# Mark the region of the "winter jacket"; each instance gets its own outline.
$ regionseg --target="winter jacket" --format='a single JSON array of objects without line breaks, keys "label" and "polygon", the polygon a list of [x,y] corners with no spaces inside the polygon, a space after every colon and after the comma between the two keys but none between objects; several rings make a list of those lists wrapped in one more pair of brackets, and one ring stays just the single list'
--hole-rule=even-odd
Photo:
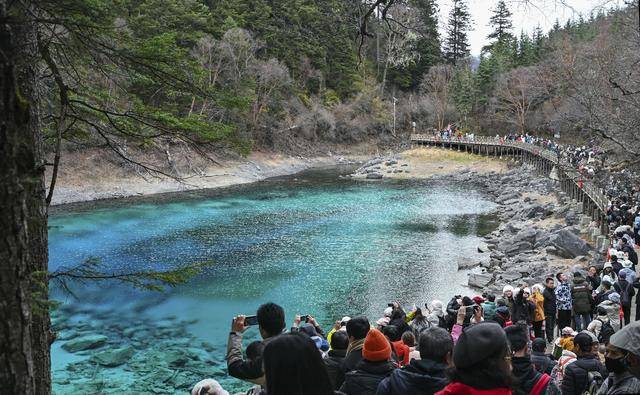
[{"label": "winter jacket", "polygon": [[556,299],[555,290],[552,288],[545,287],[543,294],[544,302],[543,300],[544,312],[546,316],[551,316],[555,317],[557,308],[556,303]]},{"label": "winter jacket", "polygon": [[585,355],[583,356],[579,356],[576,361],[570,364],[566,367],[561,389],[563,395],[581,395],[587,388],[588,384],[588,373],[594,371],[599,372],[603,378],[606,378],[608,373],[606,369],[595,355]]},{"label": "winter jacket", "polygon": [[587,327],[587,330],[592,333],[598,338],[604,322],[610,322],[608,316],[606,317],[597,317],[593,319]]},{"label": "winter jacket", "polygon": [[636,273],[633,269],[629,268],[624,268],[624,267],[620,270],[619,274],[620,276],[620,273],[625,273],[625,280],[630,283],[633,283],[636,279]]},{"label": "winter jacket", "polygon": [[[231,332],[228,339],[226,360],[227,364],[228,374],[233,377],[261,385],[265,385],[262,356],[261,355],[252,360],[244,360],[242,353],[242,333]],[[263,340],[265,345],[276,337],[271,337]]]},{"label": "winter jacket", "polygon": [[625,305],[621,302],[624,300],[623,296],[623,292],[626,292],[628,295],[628,302],[631,303],[631,301],[634,295],[635,295],[635,291],[633,285],[629,283],[625,280],[619,278],[614,284],[614,288],[619,295],[620,293],[620,296],[621,304]]},{"label": "winter jacket", "polygon": [[625,372],[618,374],[614,373],[610,373],[608,377],[604,381],[597,394],[600,395],[636,394],[640,393],[640,380],[636,378],[630,373],[625,371]]},{"label": "winter jacket", "polygon": [[490,320],[494,318],[496,312],[497,306],[495,302],[485,301],[487,302],[482,303],[483,313],[483,317],[485,321]]},{"label": "winter jacket", "polygon": [[[524,357],[512,357],[511,363],[512,365],[512,372],[517,380],[514,390],[515,394],[529,394],[536,384],[542,377],[542,374],[535,370],[528,355]],[[540,394],[545,394],[548,392],[549,386],[556,386],[549,380]],[[560,392],[557,390],[551,393],[555,393]]]},{"label": "winter jacket", "polygon": [[591,291],[589,287],[584,278],[580,277],[576,277],[574,281],[574,285],[571,289],[571,296],[573,300],[573,308],[576,314],[581,314],[591,313],[591,301],[592,303]]},{"label": "winter jacket", "polygon": [[342,364],[346,355],[346,349],[344,350],[329,350],[327,357],[323,360],[327,369],[332,388],[337,389],[341,386],[344,378],[344,374],[342,371]]},{"label": "winter jacket", "polygon": [[544,304],[544,298],[542,294],[538,292],[534,292],[529,299],[533,303],[535,307],[533,317],[533,321],[536,322],[542,321],[545,319]]},{"label": "winter jacket", "polygon": [[520,321],[523,321],[530,325],[535,309],[535,305],[528,300],[524,299],[522,289],[515,297],[513,306],[512,311],[512,322],[516,323]]},{"label": "winter jacket", "polygon": [[591,290],[595,290],[599,287],[601,282],[601,278],[600,277],[596,275],[594,276],[589,276],[589,274],[586,278],[587,282],[591,289]]},{"label": "winter jacket", "polygon": [[389,361],[373,362],[365,360],[363,360],[356,366],[356,370],[350,372],[345,375],[345,379],[339,391],[349,395],[368,395],[375,394],[381,381],[388,376],[394,371],[394,365]]},{"label": "winter jacket", "polygon": [[572,310],[572,304],[571,289],[568,282],[563,282],[558,285],[555,290],[557,309],[560,310]]},{"label": "winter jacket", "polygon": [[400,340],[400,341],[391,342],[400,363],[402,367],[403,366],[407,365],[409,362],[409,354],[410,352],[409,347]]},{"label": "winter jacket", "polygon": [[447,366],[446,364],[427,359],[425,360],[412,360],[410,364],[404,368],[394,370],[391,375],[384,379],[378,387],[376,395],[430,395],[444,388],[448,381],[445,372]]},{"label": "winter jacket", "polygon": [[556,364],[556,362],[548,355],[542,352],[533,351],[531,355],[531,362],[533,366],[538,372],[542,373],[546,373],[550,375],[552,371]]},{"label": "winter jacket", "polygon": [[410,326],[407,323],[403,318],[396,318],[398,319],[391,320],[388,325],[393,325],[397,327],[399,335],[401,335],[406,332],[411,330]]},{"label": "winter jacket", "polygon": [[479,390],[459,382],[454,382],[447,385],[443,390],[436,393],[435,395],[511,395],[512,393],[511,389],[506,387],[495,388],[491,389],[483,390]]},{"label": "winter jacket", "polygon": [[613,328],[617,332],[620,328],[620,305],[609,300],[605,300],[597,306],[599,307],[603,307],[607,313],[609,320]]}]

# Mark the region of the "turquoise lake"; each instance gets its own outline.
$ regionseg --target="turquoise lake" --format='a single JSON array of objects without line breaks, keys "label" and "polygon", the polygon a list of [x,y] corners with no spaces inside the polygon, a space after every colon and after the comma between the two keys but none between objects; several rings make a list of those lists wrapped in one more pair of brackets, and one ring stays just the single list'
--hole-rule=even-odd
[{"label": "turquoise lake", "polygon": [[[334,168],[312,171],[238,187],[60,207],[54,209],[49,222],[50,270],[76,264],[90,258],[99,259],[104,267],[115,272],[164,269],[180,263],[214,260],[216,264],[184,285],[163,293],[141,291],[113,282],[92,282],[70,285],[75,297],[63,293],[52,283],[53,298],[64,303],[53,314],[54,327],[61,335],[52,348],[53,393],[184,393],[188,387],[206,376],[216,378],[228,389],[238,390],[250,387],[226,376],[224,359],[231,318],[238,314],[253,314],[261,303],[272,300],[285,308],[288,325],[296,313],[314,315],[325,328],[344,315],[364,314],[375,321],[389,302],[397,300],[409,308],[437,298],[447,302],[456,292],[465,292],[466,273],[456,271],[459,260],[476,258],[479,236],[492,230],[493,220],[487,213],[496,206],[470,185],[421,181],[366,182],[339,178],[351,169]],[[112,368],[96,363],[96,353],[119,347],[127,347],[131,355],[127,362]],[[61,346],[74,338],[99,335],[107,338],[90,350],[67,352]],[[250,328],[245,343],[257,338],[257,329]]]}]

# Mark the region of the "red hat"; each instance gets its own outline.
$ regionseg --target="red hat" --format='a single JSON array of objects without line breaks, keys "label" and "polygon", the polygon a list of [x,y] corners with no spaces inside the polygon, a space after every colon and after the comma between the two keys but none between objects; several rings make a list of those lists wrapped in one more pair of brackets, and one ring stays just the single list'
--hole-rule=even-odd
[{"label": "red hat", "polygon": [[472,300],[477,304],[479,305],[485,301],[481,296],[474,296]]},{"label": "red hat", "polygon": [[391,355],[391,346],[388,339],[377,329],[371,329],[366,336],[362,352],[363,358],[373,362],[390,360]]}]

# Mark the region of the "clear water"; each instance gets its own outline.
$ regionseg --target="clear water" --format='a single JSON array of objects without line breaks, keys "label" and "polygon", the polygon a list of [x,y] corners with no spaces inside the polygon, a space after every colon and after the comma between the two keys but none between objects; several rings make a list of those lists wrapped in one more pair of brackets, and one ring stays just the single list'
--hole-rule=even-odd
[{"label": "clear water", "polygon": [[[288,323],[296,313],[313,315],[326,327],[344,315],[365,314],[375,321],[389,301],[397,300],[409,307],[414,303],[419,305],[435,298],[447,300],[454,294],[465,290],[466,273],[457,271],[457,261],[475,258],[479,235],[489,230],[491,219],[485,214],[495,206],[469,185],[447,185],[431,182],[368,182],[340,179],[337,175],[345,169],[327,169],[230,189],[176,194],[148,199],[63,207],[56,210],[50,218],[50,269],[75,264],[91,257],[99,258],[109,270],[128,271],[162,269],[181,263],[213,259],[216,264],[187,284],[162,294],[140,291],[112,283],[74,284],[75,299],[54,290],[54,297],[65,304],[53,317],[67,322],[67,329],[103,334],[109,338],[106,348],[132,344],[140,363],[144,365],[145,355],[161,341],[171,346],[172,336],[158,330],[165,323],[186,328],[185,338],[191,347],[199,348],[200,340],[209,345],[208,356],[202,370],[211,369],[211,376],[234,388],[242,388],[239,382],[224,375],[224,352],[231,319],[236,314],[254,314],[257,307],[265,301],[273,301],[285,307]],[[52,350],[54,393],[72,393],[97,377],[110,383],[101,389],[105,393],[145,391],[137,375],[153,373],[153,367],[142,373],[127,365],[109,368],[90,363],[94,351],[68,353],[60,347],[64,340],[54,342]],[[128,326],[149,331],[145,339],[132,340],[121,334]],[[248,338],[257,337],[256,329],[249,329]]]}]

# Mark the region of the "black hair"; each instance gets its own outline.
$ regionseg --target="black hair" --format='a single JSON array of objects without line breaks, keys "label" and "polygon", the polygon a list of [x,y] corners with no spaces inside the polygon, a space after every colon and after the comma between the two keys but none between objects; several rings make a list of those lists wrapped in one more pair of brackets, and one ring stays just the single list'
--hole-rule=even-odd
[{"label": "black hair", "polygon": [[604,280],[603,279],[602,284],[605,288],[610,289],[612,286],[611,282],[607,281],[608,280]]},{"label": "black hair", "polygon": [[598,307],[597,308],[597,315],[603,316],[608,314],[605,308],[600,306]]},{"label": "black hair", "polygon": [[504,328],[506,335],[512,351],[516,352],[522,350],[527,347],[527,334],[523,327],[519,325],[514,325]]},{"label": "black hair", "polygon": [[405,312],[402,309],[398,308],[394,308],[390,317],[391,322],[392,321],[396,319],[404,319],[406,316]]},{"label": "black hair", "polygon": [[389,340],[393,342],[397,341],[401,339],[401,335],[398,329],[399,328],[394,325],[388,325],[384,327],[382,332]]},{"label": "black hair", "polygon": [[245,351],[247,359],[250,360],[254,360],[259,357],[262,356],[265,345],[262,341],[254,341],[247,346]]},{"label": "black hair", "polygon": [[556,275],[556,279],[559,281],[561,281],[561,275],[563,274],[562,272],[558,272]]},{"label": "black hair", "polygon": [[419,338],[419,343],[418,347],[421,359],[427,359],[439,362],[444,362],[446,355],[452,352],[454,346],[452,337],[447,330],[439,327],[429,327],[422,331]]},{"label": "black hair", "polygon": [[495,295],[490,293],[491,294],[487,294],[486,299],[491,302],[495,302],[496,298],[496,296]]},{"label": "black hair", "polygon": [[546,350],[546,342],[544,339],[540,338],[536,338],[532,343],[532,351],[541,352],[545,352]]},{"label": "black hair", "polygon": [[357,340],[364,339],[369,331],[370,329],[370,324],[368,319],[364,316],[358,316],[353,318],[347,322],[346,327],[347,333],[349,337],[352,337]]},{"label": "black hair", "polygon": [[497,307],[506,306],[506,302],[504,298],[498,298],[496,301],[496,303]]},{"label": "black hair", "polygon": [[331,348],[335,350],[345,350],[348,348],[349,342],[348,335],[346,331],[338,331],[334,332],[331,338]]},{"label": "black hair", "polygon": [[509,350],[506,345],[503,350],[488,357],[474,365],[463,369],[459,369],[454,366],[447,370],[447,374],[451,382],[459,382],[479,390],[486,390],[498,388],[510,388],[514,380],[511,372],[511,368],[506,359],[509,355]]},{"label": "black hair", "polygon": [[551,281],[553,282],[554,281],[553,277],[546,277],[545,279],[545,283],[549,283],[547,282]]},{"label": "black hair", "polygon": [[462,306],[470,306],[474,304],[473,300],[467,296],[464,296],[462,299]]},{"label": "black hair", "polygon": [[285,313],[282,307],[274,303],[269,302],[264,304],[259,307],[256,314],[259,327],[267,333],[268,337],[272,337],[281,334],[286,325],[285,320]]},{"label": "black hair", "polygon": [[292,394],[309,395],[333,395],[333,389],[326,368],[314,343],[309,337],[299,333],[295,332],[278,336],[266,345],[263,359],[267,390],[269,395],[288,395]]},{"label": "black hair", "polygon": [[613,261],[617,261],[618,258],[617,255],[613,254],[615,255],[611,255],[610,260]]},{"label": "black hair", "polygon": [[407,331],[402,334],[401,339],[403,343],[409,347],[414,347],[416,344],[416,339],[414,333],[410,331]]},{"label": "black hair", "polygon": [[575,346],[577,346],[580,351],[581,352],[585,353],[591,351],[593,343],[591,336],[586,333],[580,332],[582,333],[579,333],[573,338],[573,342]]}]

